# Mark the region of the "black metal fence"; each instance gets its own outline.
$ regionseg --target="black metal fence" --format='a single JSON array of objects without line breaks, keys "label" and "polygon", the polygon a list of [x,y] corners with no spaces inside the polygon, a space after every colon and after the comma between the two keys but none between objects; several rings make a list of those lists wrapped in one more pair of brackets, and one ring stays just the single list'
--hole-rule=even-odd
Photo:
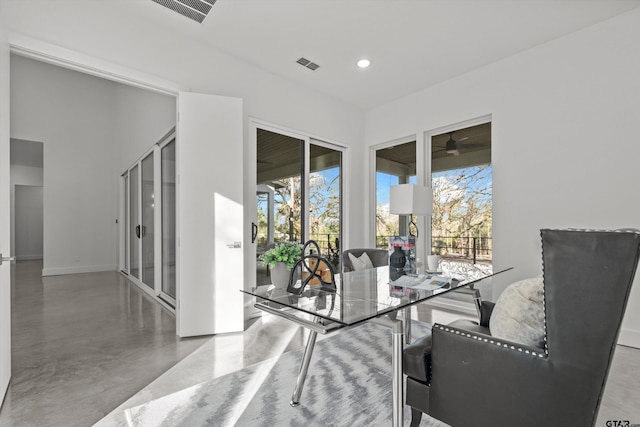
[{"label": "black metal fence", "polygon": [[[479,263],[490,263],[492,260],[492,239],[488,237],[458,236],[432,236],[432,242],[431,253],[440,255],[443,259],[458,260],[465,260],[466,262]],[[314,234],[309,237],[318,243],[323,256],[327,257],[336,267],[338,266],[340,254],[342,250],[338,234]],[[376,247],[387,249],[390,236],[377,236],[376,243]]]},{"label": "black metal fence", "polygon": [[340,254],[342,250],[340,244],[339,235],[335,234],[311,234],[310,239],[315,241],[318,245],[320,249],[322,255],[326,257],[334,266],[338,266]]},{"label": "black metal fence", "polygon": [[471,260],[475,264],[479,262],[492,262],[492,239],[489,237],[474,237],[470,236],[456,237],[432,236],[432,253],[437,254],[445,258],[461,258]]},{"label": "black metal fence", "polygon": [[[431,253],[440,255],[443,259],[451,259],[466,260],[470,261],[474,264],[484,262],[490,263],[492,260],[492,239],[488,237],[458,236],[432,236],[432,244]],[[381,248],[388,248],[388,243],[390,236],[377,236],[376,247]]]}]

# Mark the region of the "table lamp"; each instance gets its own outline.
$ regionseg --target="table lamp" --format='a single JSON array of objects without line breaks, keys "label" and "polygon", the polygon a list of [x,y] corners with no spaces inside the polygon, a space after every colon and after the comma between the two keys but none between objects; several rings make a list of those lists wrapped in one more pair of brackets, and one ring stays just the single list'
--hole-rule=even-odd
[{"label": "table lamp", "polygon": [[[418,238],[418,228],[416,224],[413,220],[413,215],[431,216],[433,209],[433,194],[431,188],[425,186],[413,184],[402,184],[390,187],[390,214],[410,215],[409,230],[409,235]],[[415,236],[411,230],[411,224],[416,229]]]}]

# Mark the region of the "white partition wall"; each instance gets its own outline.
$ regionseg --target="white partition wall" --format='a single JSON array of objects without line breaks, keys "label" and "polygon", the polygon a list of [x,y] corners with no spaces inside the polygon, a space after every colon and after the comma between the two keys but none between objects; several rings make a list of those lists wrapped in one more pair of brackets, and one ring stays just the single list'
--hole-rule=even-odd
[{"label": "white partition wall", "polygon": [[241,247],[237,247],[243,240],[243,158],[242,99],[180,92],[178,98],[177,150],[178,178],[178,245],[177,322],[177,334],[182,337],[240,331],[244,328],[242,287],[244,279],[244,267]]}]

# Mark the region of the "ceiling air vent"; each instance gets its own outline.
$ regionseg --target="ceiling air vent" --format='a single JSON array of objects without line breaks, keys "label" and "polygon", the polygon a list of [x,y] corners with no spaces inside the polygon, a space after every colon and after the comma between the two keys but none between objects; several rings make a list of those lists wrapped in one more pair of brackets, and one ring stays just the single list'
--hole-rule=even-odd
[{"label": "ceiling air vent", "polygon": [[152,1],[168,8],[184,16],[200,23],[202,23],[217,0],[152,0]]},{"label": "ceiling air vent", "polygon": [[303,57],[300,57],[296,62],[301,65],[314,71],[318,69],[319,67],[319,65],[310,61],[307,59]]}]

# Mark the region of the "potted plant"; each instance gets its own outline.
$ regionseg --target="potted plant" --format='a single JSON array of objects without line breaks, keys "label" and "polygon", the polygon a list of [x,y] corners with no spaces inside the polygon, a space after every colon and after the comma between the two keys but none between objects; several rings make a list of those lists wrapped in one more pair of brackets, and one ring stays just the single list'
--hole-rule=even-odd
[{"label": "potted plant", "polygon": [[302,258],[302,244],[295,242],[284,242],[280,244],[264,253],[263,264],[271,268],[271,278],[274,285],[279,288],[286,288],[288,285],[290,271],[298,260]]}]

